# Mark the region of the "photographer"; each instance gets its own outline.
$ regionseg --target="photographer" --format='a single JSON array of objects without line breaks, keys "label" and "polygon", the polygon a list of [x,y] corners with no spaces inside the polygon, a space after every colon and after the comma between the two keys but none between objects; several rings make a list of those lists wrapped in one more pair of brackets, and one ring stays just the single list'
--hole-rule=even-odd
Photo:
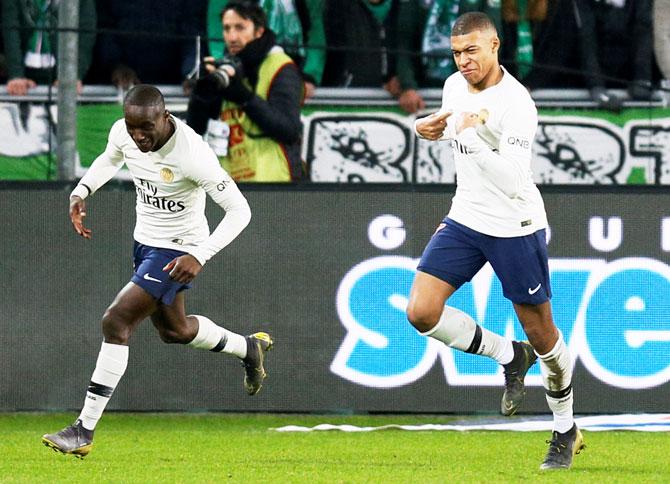
[{"label": "photographer", "polygon": [[272,182],[287,182],[301,180],[304,172],[300,152],[302,129],[300,110],[303,97],[303,82],[297,66],[275,42],[274,33],[266,27],[265,12],[253,2],[233,0],[226,5],[221,14],[223,33],[228,55],[221,60],[205,59],[207,74],[196,83],[189,101],[187,116],[187,123],[199,134],[205,134],[209,119],[221,119],[229,126],[227,153],[220,158],[223,167],[237,181]]}]

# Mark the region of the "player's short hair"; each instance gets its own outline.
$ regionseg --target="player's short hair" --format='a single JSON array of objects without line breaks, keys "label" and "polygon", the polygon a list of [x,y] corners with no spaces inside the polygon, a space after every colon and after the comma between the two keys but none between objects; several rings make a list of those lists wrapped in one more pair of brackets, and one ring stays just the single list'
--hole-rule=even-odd
[{"label": "player's short hair", "polygon": [[157,106],[163,109],[165,105],[164,98],[159,89],[151,85],[140,84],[131,88],[127,93],[124,99],[124,106],[132,105],[145,106]]},{"label": "player's short hair", "polygon": [[241,17],[246,20],[250,20],[253,22],[256,29],[261,28],[259,27],[267,28],[267,17],[265,12],[261,6],[256,2],[248,0],[230,0],[223,9],[220,14],[221,20],[224,14],[229,10],[233,10]]},{"label": "player's short hair", "polygon": [[497,30],[494,23],[489,16],[481,12],[468,12],[458,17],[455,22],[452,29],[451,35],[454,36],[464,35],[476,31],[485,31],[492,30],[497,36]]}]

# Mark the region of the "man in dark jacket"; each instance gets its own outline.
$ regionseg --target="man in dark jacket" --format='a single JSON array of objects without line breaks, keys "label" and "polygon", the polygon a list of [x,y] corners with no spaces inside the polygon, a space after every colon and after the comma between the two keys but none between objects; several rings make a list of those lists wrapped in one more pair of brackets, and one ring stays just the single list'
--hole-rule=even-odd
[{"label": "man in dark jacket", "polygon": [[328,51],[322,84],[326,86],[347,87],[380,87],[389,81],[395,73],[395,57],[392,52],[396,45],[396,19],[399,4],[398,0],[327,0],[324,12],[324,22]]},{"label": "man in dark jacket", "polygon": [[[593,96],[597,96],[599,92],[603,92],[607,84],[603,77],[617,78],[626,81],[633,81],[628,88],[630,96],[635,99],[648,100],[651,96],[651,84],[653,68],[652,0],[575,0],[579,12],[578,24],[580,28],[582,67],[586,72],[586,78]],[[608,87],[623,87],[620,82]]]},{"label": "man in dark jacket", "polygon": [[139,83],[158,84],[183,84],[196,65],[196,36],[205,34],[205,22],[206,0],[137,0],[129,1],[97,0],[97,8],[100,27],[105,29],[98,37],[91,76],[95,82],[103,84],[112,84],[125,90]]},{"label": "man in dark jacket", "polygon": [[[534,69],[524,81],[533,89],[548,87],[574,87],[589,88],[592,98],[600,108],[617,111],[621,108],[622,100],[606,89],[628,87],[630,96],[635,99],[649,99],[651,92],[649,88],[653,74],[653,33],[651,15],[651,0],[555,0],[550,2],[546,21],[539,31],[535,59],[538,65],[548,67]],[[574,76],[575,66],[580,67],[582,74]]]},{"label": "man in dark jacket", "polygon": [[267,182],[287,182],[299,180],[304,176],[300,150],[302,130],[300,111],[303,96],[303,83],[299,69],[282,48],[276,45],[274,33],[267,28],[265,12],[258,5],[247,0],[233,0],[227,4],[222,13],[223,35],[228,56],[219,62],[209,59],[208,74],[197,82],[189,101],[187,123],[199,134],[205,133],[209,119],[219,118],[227,124],[229,129],[227,153],[220,157],[222,165],[236,181]]}]

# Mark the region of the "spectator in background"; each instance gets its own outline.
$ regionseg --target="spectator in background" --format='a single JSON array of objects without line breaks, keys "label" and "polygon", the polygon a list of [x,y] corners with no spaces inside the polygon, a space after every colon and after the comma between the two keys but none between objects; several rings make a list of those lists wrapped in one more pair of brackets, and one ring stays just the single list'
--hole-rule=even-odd
[{"label": "spectator in background", "polygon": [[[2,0],[3,38],[7,68],[7,92],[11,95],[23,95],[38,84],[50,84],[56,80],[57,40],[58,36],[53,29],[58,28],[58,2],[49,0]],[[79,57],[77,90],[81,93],[83,77],[90,67],[96,24],[95,0],[79,0],[79,28],[86,32],[79,35]]]},{"label": "spectator in background", "polygon": [[275,42],[275,35],[267,26],[266,16],[262,8],[251,0],[230,0],[221,15],[226,52],[223,65],[208,64],[209,73],[197,82],[190,97],[187,114],[187,123],[199,134],[206,133],[209,119],[219,118],[227,124],[229,133],[227,151],[218,153],[224,169],[237,181],[268,182],[288,182],[302,179],[301,141],[302,131],[300,112],[303,96],[303,84],[300,72],[294,61]]},{"label": "spectator in background", "polygon": [[[401,108],[408,113],[414,113],[424,108],[426,103],[416,89],[422,87],[439,87],[444,84],[444,79],[428,79],[424,69],[423,58],[416,54],[421,51],[423,36],[428,16],[435,0],[400,0],[397,30],[397,43],[396,68],[399,94],[398,101]],[[452,57],[449,52],[446,57]]]},{"label": "spectator in background", "polygon": [[507,68],[514,76],[523,81],[532,69],[534,57],[534,44],[537,37],[538,26],[546,20],[548,4],[548,0],[502,0],[503,35],[506,41],[502,44],[501,56]]},{"label": "spectator in background", "polygon": [[[396,67],[397,77],[390,83],[398,82],[395,90],[401,108],[408,113],[413,113],[425,107],[425,102],[417,91],[417,87],[442,87],[445,79],[456,70],[450,48],[451,29],[456,18],[463,13],[478,11],[484,12],[491,18],[499,32],[502,32],[500,2],[483,0],[400,0],[397,18],[397,44]],[[417,56],[415,52],[421,52],[422,56]]]},{"label": "spectator in background", "polygon": [[101,28],[124,31],[123,33],[107,32],[100,33],[96,47],[96,53],[93,76],[97,83],[111,83],[124,90],[138,83],[161,84],[184,84],[196,64],[196,36],[205,34],[205,24],[206,0],[192,0],[187,2],[180,0],[139,0],[127,1],[97,0],[98,12]]},{"label": "spectator in background", "polygon": [[587,82],[593,98],[605,107],[618,108],[621,100],[612,100],[612,95],[605,92],[605,87],[621,87],[621,83],[606,82],[604,76],[630,81],[628,92],[633,99],[649,100],[651,96],[651,84],[653,65],[653,39],[651,11],[652,7],[652,0],[575,0],[581,24],[580,33],[582,60],[582,67],[587,75]]},{"label": "spectator in background", "polygon": [[395,56],[388,51],[395,49],[397,20],[399,0],[326,0],[324,11],[324,21],[328,50],[323,78],[323,86],[346,87],[380,87],[384,85],[394,95],[400,94],[395,86],[388,83],[395,73]]},{"label": "spectator in background", "polygon": [[[276,34],[276,41],[296,63],[301,69],[305,86],[305,97],[309,98],[314,94],[316,87],[321,83],[326,56],[325,45],[325,35],[323,21],[323,0],[256,0],[266,13],[268,26]],[[219,58],[223,55],[225,44],[221,37],[221,12],[229,0],[209,0],[208,9],[208,43],[210,55],[215,58]]]},{"label": "spectator in background", "polygon": [[[633,81],[629,86],[629,94],[636,99],[648,99],[651,94],[650,88],[653,71],[651,9],[651,0],[556,0],[549,4],[547,20],[541,28],[535,53],[535,64],[552,66],[550,68],[536,69],[524,80],[531,87],[580,87],[589,89],[593,100],[602,108],[616,111],[621,108],[622,100],[605,89],[609,87],[622,88],[625,81]],[[578,75],[568,71],[576,69],[583,71]],[[605,77],[616,78],[618,82],[606,81]]]},{"label": "spectator in background", "polygon": [[536,25],[536,41],[533,47],[533,58],[535,66],[523,81],[530,89],[546,88],[581,88],[585,87],[584,77],[579,68],[581,61],[579,49],[579,38],[575,33],[578,29],[575,0],[549,0],[545,22]]},{"label": "spectator in background", "polygon": [[657,63],[664,78],[667,84],[670,80],[670,0],[654,0],[653,20],[654,42],[655,54]]}]

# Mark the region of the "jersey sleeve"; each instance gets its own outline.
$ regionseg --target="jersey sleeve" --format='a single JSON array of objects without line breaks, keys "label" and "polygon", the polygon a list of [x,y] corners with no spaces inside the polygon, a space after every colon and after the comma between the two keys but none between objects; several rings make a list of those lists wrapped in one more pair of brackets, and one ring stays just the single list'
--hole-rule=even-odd
[{"label": "jersey sleeve", "polygon": [[104,152],[97,157],[70,195],[78,196],[83,199],[94,193],[114,176],[123,165],[123,153],[120,147],[121,138],[126,129],[123,120],[119,120],[111,127],[106,148]]},{"label": "jersey sleeve", "polygon": [[529,177],[532,154],[532,146],[538,122],[537,111],[533,103],[512,107],[504,115],[502,121],[502,130],[497,154],[478,135],[475,128],[468,128],[462,131],[457,137],[458,142],[467,148],[468,152],[489,180],[510,198],[515,198]]},{"label": "jersey sleeve", "polygon": [[193,155],[186,165],[184,171],[187,177],[204,189],[207,194],[225,211],[225,215],[216,228],[204,242],[196,247],[189,250],[189,253],[203,265],[212,257],[236,238],[248,224],[251,218],[251,212],[247,201],[235,183],[226,171],[221,167],[215,153],[203,142],[195,145],[192,151]]}]

